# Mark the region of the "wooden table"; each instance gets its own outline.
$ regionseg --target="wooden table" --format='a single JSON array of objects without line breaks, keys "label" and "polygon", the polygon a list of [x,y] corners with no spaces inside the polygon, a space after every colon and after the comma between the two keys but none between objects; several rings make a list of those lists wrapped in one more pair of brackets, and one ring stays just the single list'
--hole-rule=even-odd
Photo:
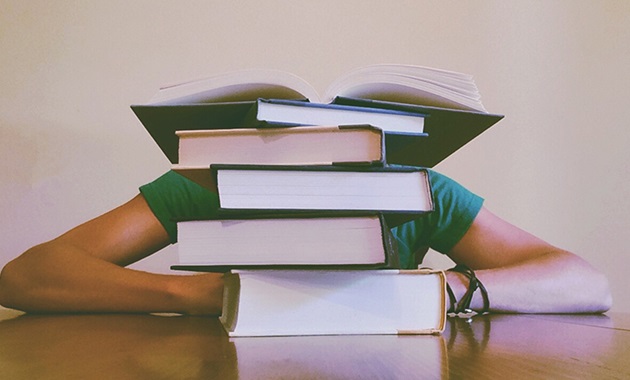
[{"label": "wooden table", "polygon": [[630,314],[618,314],[589,316],[521,315],[493,315],[478,317],[469,322],[464,319],[450,319],[447,330],[440,336],[332,336],[253,338],[227,338],[216,318],[148,315],[27,315],[0,308],[0,379],[15,379],[255,379],[291,378],[304,379],[426,379],[437,378],[466,379],[547,379],[568,378],[591,379],[630,379]]}]

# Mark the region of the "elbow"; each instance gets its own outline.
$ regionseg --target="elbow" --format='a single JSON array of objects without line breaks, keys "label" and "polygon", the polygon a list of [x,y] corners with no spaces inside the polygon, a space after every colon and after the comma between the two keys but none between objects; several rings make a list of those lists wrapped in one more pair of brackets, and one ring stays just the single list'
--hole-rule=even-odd
[{"label": "elbow", "polygon": [[15,308],[15,296],[16,290],[13,281],[13,272],[14,262],[12,261],[5,265],[0,272],[0,306],[8,308]]},{"label": "elbow", "polygon": [[591,264],[581,265],[582,270],[577,272],[574,278],[573,291],[577,293],[575,295],[577,303],[582,306],[576,311],[586,313],[603,313],[611,309],[613,302],[609,281],[607,277],[601,272],[590,265]]},{"label": "elbow", "polygon": [[596,294],[596,300],[595,306],[593,311],[597,313],[602,313],[610,310],[613,304],[612,295],[609,282],[607,278],[603,273],[597,272],[596,277],[593,281],[594,283],[593,288],[595,288]]},{"label": "elbow", "polygon": [[26,311],[25,302],[30,298],[35,287],[36,280],[30,270],[31,264],[31,256],[37,256],[36,252],[38,248],[34,247],[5,265],[0,272],[0,305],[4,307]]},{"label": "elbow", "polygon": [[[555,256],[562,259],[556,262],[561,265],[555,267],[556,272],[556,276],[552,276],[552,281],[562,285],[555,288],[557,292],[555,293],[556,307],[552,308],[551,312],[570,313],[603,313],[610,310],[613,303],[609,281],[605,274],[600,271],[583,259],[569,252],[565,252],[562,256]],[[550,289],[555,287],[554,286],[550,284]]]}]

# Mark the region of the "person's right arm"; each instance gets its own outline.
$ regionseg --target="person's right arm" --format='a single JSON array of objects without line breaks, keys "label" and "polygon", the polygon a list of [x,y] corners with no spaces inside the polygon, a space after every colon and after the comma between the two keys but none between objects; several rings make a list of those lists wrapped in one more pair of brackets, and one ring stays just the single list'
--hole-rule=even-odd
[{"label": "person's right arm", "polygon": [[130,269],[123,267],[149,255],[169,244],[168,234],[152,212],[141,194],[121,206],[73,229],[55,239],[31,248],[5,266],[0,275],[0,302],[3,306],[30,312],[172,312],[192,314],[216,314],[220,312],[222,292],[222,282],[220,274],[208,274],[187,276],[154,274]]}]

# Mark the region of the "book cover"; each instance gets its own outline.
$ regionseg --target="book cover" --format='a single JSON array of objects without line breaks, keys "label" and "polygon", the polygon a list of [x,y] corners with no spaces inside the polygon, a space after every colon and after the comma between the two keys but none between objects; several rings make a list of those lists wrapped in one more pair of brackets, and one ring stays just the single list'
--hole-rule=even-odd
[{"label": "book cover", "polygon": [[505,116],[476,111],[448,109],[436,107],[352,98],[338,97],[334,101],[339,104],[372,107],[380,107],[419,113],[427,116],[424,129],[428,137],[421,139],[411,139],[398,135],[386,135],[386,143],[387,159],[391,162],[404,165],[414,165],[428,167],[433,167],[501,120]]},{"label": "book cover", "polygon": [[144,105],[132,105],[131,108],[151,137],[171,163],[178,163],[178,139],[175,131],[183,130],[231,129],[239,127],[243,123],[245,116],[254,104],[252,101],[238,102],[205,103],[195,104],[159,105],[148,104]]}]

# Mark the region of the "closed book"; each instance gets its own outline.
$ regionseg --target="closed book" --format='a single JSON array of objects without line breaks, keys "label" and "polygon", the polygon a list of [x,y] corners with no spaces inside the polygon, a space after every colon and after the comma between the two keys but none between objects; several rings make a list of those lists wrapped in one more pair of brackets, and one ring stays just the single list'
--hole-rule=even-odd
[{"label": "closed book", "polygon": [[219,213],[224,216],[244,214],[271,215],[279,213],[309,213],[326,211],[330,214],[353,212],[379,212],[388,214],[388,223],[393,226],[434,209],[429,176],[426,169],[406,166],[391,166],[377,167],[330,165],[257,165],[213,164],[207,169],[194,168],[178,170],[178,172],[216,193],[219,199]]},{"label": "closed book", "polygon": [[330,103],[326,104],[295,100],[279,99],[258,99],[244,120],[243,125],[254,127],[283,125],[287,126],[310,125],[353,125],[368,124],[383,130],[388,133],[423,134],[425,115],[415,112],[411,112],[389,109],[382,107],[370,107],[336,104]]},{"label": "closed book", "polygon": [[178,166],[202,166],[207,168],[210,163],[239,164],[281,164],[292,165],[340,163],[371,164],[383,165],[385,159],[383,130],[368,125],[357,125],[355,126],[324,126],[257,129],[253,128],[204,130],[182,130],[176,132],[179,139],[179,159]]},{"label": "closed book", "polygon": [[224,271],[237,268],[307,268],[312,269],[335,268],[369,269],[380,268],[399,268],[399,259],[397,246],[383,215],[373,215],[336,217],[318,216],[303,218],[288,217],[205,220],[191,220],[178,222],[178,241],[177,248],[179,263],[173,269],[201,271]]},{"label": "closed book", "polygon": [[435,334],[443,331],[446,320],[446,280],[443,272],[427,270],[235,270],[224,275],[224,299],[220,320],[229,336],[286,336],[319,335],[391,334]]}]

